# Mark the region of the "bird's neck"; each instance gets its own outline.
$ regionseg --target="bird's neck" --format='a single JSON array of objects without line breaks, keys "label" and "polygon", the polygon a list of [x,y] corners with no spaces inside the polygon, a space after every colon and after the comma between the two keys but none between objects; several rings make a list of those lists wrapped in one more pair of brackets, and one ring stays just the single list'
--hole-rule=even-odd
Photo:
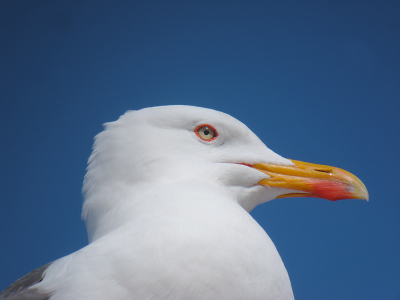
[{"label": "bird's neck", "polygon": [[204,221],[209,219],[211,223],[230,213],[239,214],[248,214],[225,189],[200,182],[191,182],[165,182],[156,184],[142,182],[136,185],[123,185],[122,183],[105,185],[100,189],[93,191],[86,196],[82,212],[82,216],[86,223],[90,242],[110,232],[127,225],[140,226],[156,220],[167,223],[173,220],[180,220],[184,223],[188,219],[201,221],[204,227]]}]

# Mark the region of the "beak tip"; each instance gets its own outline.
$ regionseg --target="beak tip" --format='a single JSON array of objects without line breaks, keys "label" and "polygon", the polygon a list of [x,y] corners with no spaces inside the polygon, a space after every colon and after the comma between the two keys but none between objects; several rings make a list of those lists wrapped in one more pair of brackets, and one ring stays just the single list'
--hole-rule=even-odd
[{"label": "beak tip", "polygon": [[366,187],[362,182],[362,181],[357,178],[358,183],[356,185],[359,192],[360,199],[365,200],[368,202],[369,202],[369,195],[368,191]]},{"label": "beak tip", "polygon": [[359,190],[358,191],[357,196],[353,198],[357,199],[364,200],[368,202],[369,202],[369,194],[366,188]]},{"label": "beak tip", "polygon": [[365,200],[368,202],[369,202],[369,194],[367,193],[364,199]]}]

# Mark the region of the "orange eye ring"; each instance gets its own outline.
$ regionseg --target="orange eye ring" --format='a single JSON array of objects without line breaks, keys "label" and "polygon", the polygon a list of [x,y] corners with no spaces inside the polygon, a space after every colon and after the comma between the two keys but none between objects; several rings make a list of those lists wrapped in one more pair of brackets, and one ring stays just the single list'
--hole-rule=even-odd
[{"label": "orange eye ring", "polygon": [[197,126],[195,130],[196,135],[201,139],[205,141],[209,142],[217,138],[218,134],[215,128],[212,126],[208,124],[202,124],[198,126]]}]

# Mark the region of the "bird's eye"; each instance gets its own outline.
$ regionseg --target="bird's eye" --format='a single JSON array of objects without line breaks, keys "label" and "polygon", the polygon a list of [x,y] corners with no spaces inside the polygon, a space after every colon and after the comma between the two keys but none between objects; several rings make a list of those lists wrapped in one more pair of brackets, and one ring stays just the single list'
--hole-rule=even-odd
[{"label": "bird's eye", "polygon": [[213,140],[218,136],[217,132],[214,127],[213,127],[210,125],[206,125],[202,124],[202,125],[197,126],[195,130],[196,135],[202,139],[202,140],[209,141]]}]

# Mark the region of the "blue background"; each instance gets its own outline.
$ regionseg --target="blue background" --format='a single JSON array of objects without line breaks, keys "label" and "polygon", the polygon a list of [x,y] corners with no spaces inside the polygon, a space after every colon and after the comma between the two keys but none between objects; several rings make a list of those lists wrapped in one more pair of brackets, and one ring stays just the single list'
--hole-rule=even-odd
[{"label": "blue background", "polygon": [[127,110],[166,104],[187,104],[212,108],[231,114],[249,126],[272,150],[288,158],[341,167],[357,175],[369,189],[371,202],[353,200],[334,202],[319,199],[293,198],[275,200],[256,208],[252,214],[274,241],[289,272],[296,299],[400,299],[400,207],[399,194],[400,8],[400,1],[286,1],[70,1],[9,1],[0,1],[0,119],[2,124],[0,148],[0,185],[1,191],[0,228],[0,290],[31,270],[87,245],[86,231],[80,217],[82,199],[80,191],[94,135],[102,130],[102,123],[115,120]]}]

